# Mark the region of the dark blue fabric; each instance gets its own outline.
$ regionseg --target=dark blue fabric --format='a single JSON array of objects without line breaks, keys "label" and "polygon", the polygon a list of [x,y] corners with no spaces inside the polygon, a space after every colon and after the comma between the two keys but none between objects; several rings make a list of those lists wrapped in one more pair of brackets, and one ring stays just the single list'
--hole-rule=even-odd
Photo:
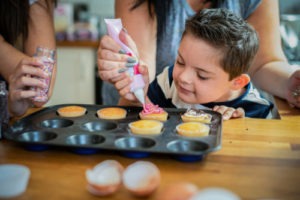
[{"label": "dark blue fabric", "polygon": [[175,107],[172,103],[172,99],[166,99],[166,98],[163,92],[158,84],[157,79],[155,79],[149,86],[147,95],[153,104],[158,105],[161,107],[166,108],[175,108]]}]

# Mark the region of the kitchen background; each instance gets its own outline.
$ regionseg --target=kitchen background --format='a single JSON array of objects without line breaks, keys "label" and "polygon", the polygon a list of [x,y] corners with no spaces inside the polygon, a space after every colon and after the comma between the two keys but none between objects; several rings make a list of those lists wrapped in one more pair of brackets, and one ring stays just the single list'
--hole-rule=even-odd
[{"label": "kitchen background", "polygon": [[[103,20],[105,18],[113,18],[114,14],[114,0],[58,0],[58,4],[55,13],[55,24],[57,43],[58,47],[57,51],[58,59],[58,70],[56,84],[52,98],[47,104],[48,106],[57,104],[68,103],[101,104],[101,81],[97,74],[96,55],[99,39],[105,33],[106,29]],[[298,0],[279,0],[281,19],[281,25],[280,29],[282,37],[282,42],[285,52],[291,63],[299,64],[300,56],[300,47],[299,43],[300,33],[300,5]]]}]

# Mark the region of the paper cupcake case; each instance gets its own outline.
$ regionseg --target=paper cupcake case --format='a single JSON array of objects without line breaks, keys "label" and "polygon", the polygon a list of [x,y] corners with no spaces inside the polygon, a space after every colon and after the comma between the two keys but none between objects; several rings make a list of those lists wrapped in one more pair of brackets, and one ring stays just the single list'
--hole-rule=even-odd
[{"label": "paper cupcake case", "polygon": [[[176,131],[176,126],[182,122],[181,116],[187,109],[164,108],[168,113],[168,119],[164,124],[161,134],[157,135],[136,135],[131,133],[128,126],[129,123],[140,119],[138,114],[142,109],[138,107],[108,106],[81,104],[62,104],[45,108],[26,117],[14,123],[4,134],[5,138],[22,144],[27,148],[31,150],[44,150],[53,147],[59,147],[68,148],[79,154],[88,154],[102,152],[102,150],[117,151],[128,157],[140,158],[152,154],[164,154],[173,156],[177,159],[184,161],[191,161],[200,160],[206,155],[221,148],[222,128],[222,117],[219,113],[209,110],[202,110],[212,115],[212,120],[210,124],[210,131],[208,136],[200,137],[186,137],[179,135]],[[98,118],[96,111],[106,107],[120,107],[127,110],[127,115],[125,119],[117,120],[106,120]],[[74,105],[85,107],[87,111],[82,117],[62,117],[58,115],[57,108]]]}]

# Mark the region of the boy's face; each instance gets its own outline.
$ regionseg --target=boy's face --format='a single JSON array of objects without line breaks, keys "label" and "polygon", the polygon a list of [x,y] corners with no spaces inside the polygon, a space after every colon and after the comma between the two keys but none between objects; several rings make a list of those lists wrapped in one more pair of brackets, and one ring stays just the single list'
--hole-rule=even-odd
[{"label": "boy's face", "polygon": [[178,91],[179,98],[186,103],[193,104],[200,104],[212,102],[220,102],[229,100],[231,96],[231,87],[234,81],[229,81],[229,74],[224,71],[220,65],[220,61],[222,57],[222,52],[204,41],[196,38],[192,35],[188,33],[183,38],[180,44],[176,61],[174,67],[173,76],[174,82]]}]

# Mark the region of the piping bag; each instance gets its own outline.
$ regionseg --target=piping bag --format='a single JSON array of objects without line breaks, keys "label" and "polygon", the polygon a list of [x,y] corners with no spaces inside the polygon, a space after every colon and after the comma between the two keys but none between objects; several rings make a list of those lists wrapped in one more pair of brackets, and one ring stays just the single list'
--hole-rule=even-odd
[{"label": "piping bag", "polygon": [[[139,64],[138,60],[134,65],[134,67],[132,67],[128,68],[129,75],[133,78],[133,82],[131,84],[131,92],[133,92],[136,97],[143,105],[144,107],[145,103],[144,89],[143,91],[143,89],[145,85],[142,75],[140,74],[138,70]],[[128,55],[133,56],[137,58],[133,51],[119,39],[119,34],[122,29],[123,28],[121,19],[104,19],[104,20],[106,24],[108,35],[112,37],[121,47],[126,53]]]}]

